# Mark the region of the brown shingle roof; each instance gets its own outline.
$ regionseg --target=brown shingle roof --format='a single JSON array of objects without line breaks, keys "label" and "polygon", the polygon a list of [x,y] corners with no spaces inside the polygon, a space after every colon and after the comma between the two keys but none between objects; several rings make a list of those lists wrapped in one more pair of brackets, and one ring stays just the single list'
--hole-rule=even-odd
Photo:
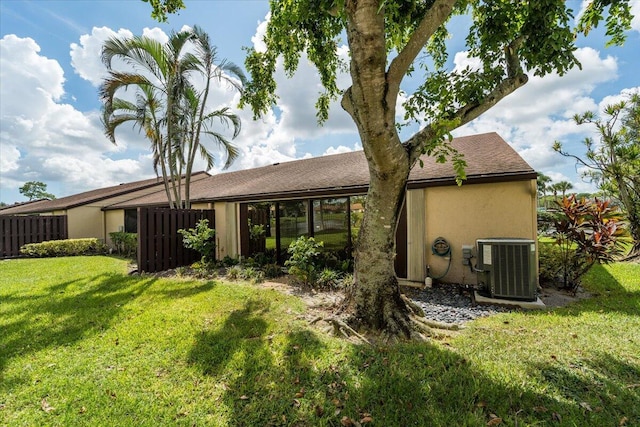
[{"label": "brown shingle roof", "polygon": [[[59,210],[70,209],[76,207],[106,200],[110,198],[121,196],[141,190],[158,187],[158,191],[164,191],[161,178],[154,178],[122,184],[116,186],[106,187],[52,200],[41,200],[9,207],[2,210],[1,214],[6,215],[49,212]],[[210,176],[205,172],[197,172],[192,175],[200,179]]]},{"label": "brown shingle roof", "polygon": [[[191,191],[191,202],[232,201],[265,200],[271,199],[305,197],[316,195],[353,194],[366,192],[369,180],[368,166],[363,151],[345,153],[292,161],[251,169],[218,174],[193,183]],[[465,156],[467,178],[466,183],[534,179],[536,175],[532,168],[495,132],[477,135],[455,138],[452,145]],[[455,174],[451,163],[437,163],[434,158],[423,156],[424,167],[416,166],[411,172],[408,185],[412,188],[440,185],[455,185]],[[167,204],[166,197],[161,192],[109,206],[105,209]]]}]

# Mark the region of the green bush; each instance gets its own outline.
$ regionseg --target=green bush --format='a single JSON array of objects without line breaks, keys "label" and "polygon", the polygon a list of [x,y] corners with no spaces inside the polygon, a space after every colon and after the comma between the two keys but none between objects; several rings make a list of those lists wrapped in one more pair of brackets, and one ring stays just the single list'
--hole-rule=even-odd
[{"label": "green bush", "polygon": [[20,253],[28,257],[52,257],[69,256],[92,255],[97,255],[106,254],[108,249],[106,245],[96,238],[85,238],[81,239],[77,239],[55,240],[38,243],[32,243],[21,246]]},{"label": "green bush", "polygon": [[[563,249],[555,243],[539,243],[538,247],[539,269],[539,279],[540,285],[545,286],[558,287],[563,283],[565,270],[570,268],[569,260],[575,259],[575,249]],[[568,274],[573,275],[575,274],[568,270]]]},{"label": "green bush", "polygon": [[289,273],[302,283],[308,285],[316,284],[317,274],[321,265],[319,257],[321,248],[323,247],[323,242],[318,242],[312,237],[301,236],[290,244],[288,251],[290,255],[290,259],[285,262],[285,266],[289,268]]},{"label": "green bush", "polygon": [[207,219],[200,219],[194,228],[177,230],[183,237],[183,246],[186,248],[193,249],[200,253],[202,257],[202,262],[207,264],[212,263],[215,259],[215,251],[216,247],[215,238],[215,230],[208,227],[209,223]]},{"label": "green bush", "polygon": [[233,265],[235,266],[230,266],[226,271],[226,279],[234,281],[240,279],[242,274],[242,268],[238,265]]},{"label": "green bush", "polygon": [[109,235],[114,246],[117,254],[122,255],[126,257],[135,257],[137,251],[138,241],[136,233],[120,232],[110,232]]},{"label": "green bush", "polygon": [[239,260],[228,255],[226,255],[222,260],[221,262],[224,267],[231,267],[239,264]]},{"label": "green bush", "polygon": [[282,269],[280,266],[275,263],[268,263],[270,264],[265,264],[262,268],[263,273],[266,278],[275,278],[280,276],[283,274]]},{"label": "green bush", "polygon": [[263,282],[265,277],[264,273],[260,270],[256,268],[252,267],[246,267],[241,269],[240,274],[241,279],[249,281],[254,284]]},{"label": "green bush", "polygon": [[596,199],[592,200],[578,199],[573,195],[564,198],[558,204],[562,212],[560,218],[554,221],[554,230],[552,235],[555,241],[553,245],[540,245],[540,283],[556,284],[560,287],[575,292],[580,285],[581,277],[596,263],[610,263],[623,253],[618,238],[625,233],[619,221],[620,216],[615,206],[611,206],[609,202]]},{"label": "green bush", "polygon": [[325,289],[330,289],[338,287],[341,283],[341,274],[334,270],[327,268],[323,268],[317,276],[315,284],[319,287]]}]

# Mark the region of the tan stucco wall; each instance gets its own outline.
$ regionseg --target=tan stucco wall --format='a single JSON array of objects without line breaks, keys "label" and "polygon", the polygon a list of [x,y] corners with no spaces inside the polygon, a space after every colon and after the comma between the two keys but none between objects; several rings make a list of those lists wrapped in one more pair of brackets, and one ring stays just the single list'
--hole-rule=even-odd
[{"label": "tan stucco wall", "polygon": [[464,184],[460,187],[434,187],[417,191],[424,191],[426,220],[425,229],[425,265],[430,265],[432,277],[442,275],[447,269],[447,259],[432,254],[431,247],[435,239],[439,237],[445,238],[451,246],[452,252],[451,266],[447,275],[439,281],[448,283],[477,284],[476,274],[471,272],[468,266],[462,265],[462,245],[472,245],[474,257],[476,240],[481,238],[502,237],[525,238],[536,241],[537,226],[536,221],[536,180],[502,183],[476,184]]},{"label": "tan stucco wall", "polygon": [[105,239],[108,245],[112,243],[108,233],[123,231],[124,229],[124,219],[125,217],[123,208],[116,210],[110,210],[104,212],[105,218]]},{"label": "tan stucco wall", "polygon": [[99,207],[91,206],[82,206],[67,210],[69,238],[92,238],[104,239],[104,218],[103,213]]}]

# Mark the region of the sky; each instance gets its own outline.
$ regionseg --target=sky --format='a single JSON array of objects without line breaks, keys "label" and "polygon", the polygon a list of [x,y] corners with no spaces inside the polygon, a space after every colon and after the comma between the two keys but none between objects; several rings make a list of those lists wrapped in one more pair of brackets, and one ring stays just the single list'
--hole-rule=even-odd
[{"label": "sky", "polygon": [[[164,41],[172,31],[196,25],[204,29],[218,49],[218,58],[229,60],[244,68],[245,47],[261,48],[268,12],[268,0],[185,0],[186,9],[169,17],[168,23],[159,23],[150,17],[150,5],[139,0],[0,0],[0,202],[11,204],[28,200],[17,190],[27,181],[41,181],[47,184],[47,191],[61,197],[89,190],[154,177],[148,141],[133,128],[119,128],[114,145],[105,137],[100,120],[100,102],[97,90],[108,72],[99,58],[103,41],[114,36],[147,35]],[[529,82],[476,120],[454,131],[454,137],[496,131],[536,170],[550,176],[554,182],[565,180],[573,183],[575,191],[595,191],[593,184],[582,180],[574,162],[554,152],[551,147],[556,140],[561,141],[565,149],[577,154],[584,152],[582,139],[596,136],[592,127],[575,125],[572,116],[585,111],[601,111],[606,105],[619,100],[628,92],[640,90],[640,0],[634,0],[633,11],[636,17],[624,47],[606,47],[602,29],[594,31],[587,38],[579,37],[576,54],[582,65],[563,76],[530,77]],[[277,76],[279,102],[275,109],[256,121],[249,110],[235,110],[242,120],[242,132],[233,142],[240,150],[240,156],[229,170],[245,169],[285,161],[362,149],[355,126],[337,102],[332,105],[328,122],[318,127],[314,106],[320,86],[316,72],[304,57],[297,73],[290,79],[279,68]],[[453,24],[449,67],[463,67],[474,62],[464,51],[463,34],[455,31],[460,25]],[[238,94],[226,86],[216,86],[211,107],[237,106]],[[222,153],[216,153],[217,165],[209,172],[219,173],[225,160]],[[570,0],[566,3],[578,13],[584,5],[579,0]],[[341,74],[338,80],[340,88],[348,88],[349,76]],[[404,87],[407,91],[416,86],[417,81],[408,79]],[[339,54],[346,59],[349,49],[341,45]]]}]

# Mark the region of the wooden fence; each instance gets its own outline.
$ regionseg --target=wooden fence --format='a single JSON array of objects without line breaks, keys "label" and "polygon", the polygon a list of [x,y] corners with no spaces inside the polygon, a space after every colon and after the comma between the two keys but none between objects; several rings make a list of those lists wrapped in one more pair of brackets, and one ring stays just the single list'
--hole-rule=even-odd
[{"label": "wooden fence", "polygon": [[20,248],[24,245],[30,243],[37,243],[52,240],[68,239],[68,234],[67,215],[62,215],[38,216],[32,215],[28,216],[6,215],[8,216],[0,216],[0,258],[20,257]]},{"label": "wooden fence", "polygon": [[178,232],[179,229],[194,228],[200,219],[208,219],[210,228],[215,228],[215,215],[213,210],[189,210],[158,208],[138,208],[138,271],[143,272],[158,272],[190,264],[200,259],[200,254],[194,250],[183,248],[182,237]]}]

